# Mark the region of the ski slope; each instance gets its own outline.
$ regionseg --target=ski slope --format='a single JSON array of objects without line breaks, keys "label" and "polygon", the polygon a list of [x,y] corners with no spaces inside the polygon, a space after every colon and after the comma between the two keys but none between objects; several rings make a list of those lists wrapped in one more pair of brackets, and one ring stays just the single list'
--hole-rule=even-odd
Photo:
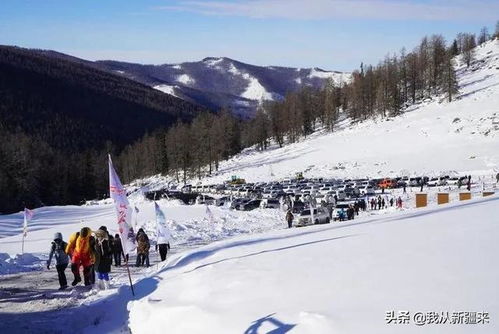
[{"label": "ski slope", "polygon": [[334,133],[317,132],[302,141],[279,148],[275,146],[263,152],[250,148],[229,160],[221,163],[219,172],[214,176],[203,180],[204,184],[219,183],[230,179],[231,175],[236,175],[250,182],[265,181],[295,176],[295,172],[304,172],[304,177],[381,177],[418,175],[438,176],[442,174],[455,173],[478,175],[495,175],[499,170],[499,40],[494,40],[476,48],[476,59],[469,69],[458,59],[458,79],[460,87],[460,97],[449,104],[443,96],[430,101],[426,101],[410,107],[400,116],[391,118],[370,120],[353,124],[347,120],[341,121]]},{"label": "ski slope", "polygon": [[[421,210],[366,218],[355,221],[307,228],[276,231],[218,242],[180,255],[169,262],[155,275],[138,282],[139,288],[152,291],[145,296],[128,304],[130,329],[134,333],[162,333],[166,330],[171,333],[271,333],[332,333],[497,333],[499,329],[496,319],[499,315],[499,252],[497,214],[499,207],[499,197],[495,197]],[[490,323],[472,325],[456,324],[431,324],[416,326],[412,317],[409,324],[385,324],[386,312],[408,310],[411,315],[417,312],[489,312]]]}]

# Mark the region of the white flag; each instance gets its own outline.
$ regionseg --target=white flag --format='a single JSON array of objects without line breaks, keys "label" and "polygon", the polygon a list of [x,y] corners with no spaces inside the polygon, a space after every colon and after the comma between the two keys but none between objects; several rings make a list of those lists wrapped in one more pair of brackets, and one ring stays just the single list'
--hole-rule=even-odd
[{"label": "white flag", "polygon": [[171,238],[171,234],[168,226],[166,220],[165,216],[163,212],[157,204],[155,201],[155,210],[157,226],[157,244],[162,244],[169,243]]},{"label": "white flag", "polygon": [[209,219],[209,222],[213,224],[215,221],[215,219],[213,214],[211,210],[207,204],[206,206],[206,213]]},{"label": "white flag", "polygon": [[135,246],[135,235],[131,223],[132,213],[132,209],[126,196],[126,192],[112,164],[111,156],[109,154],[109,177],[110,197],[114,200],[117,216],[117,222],[119,227],[119,231],[122,242],[124,253],[126,254],[132,251]]},{"label": "white flag", "polygon": [[23,232],[23,236],[25,237],[27,236],[28,228],[28,221],[29,221],[33,218],[34,214],[34,212],[33,211],[26,208],[25,207],[24,214],[24,219]]}]

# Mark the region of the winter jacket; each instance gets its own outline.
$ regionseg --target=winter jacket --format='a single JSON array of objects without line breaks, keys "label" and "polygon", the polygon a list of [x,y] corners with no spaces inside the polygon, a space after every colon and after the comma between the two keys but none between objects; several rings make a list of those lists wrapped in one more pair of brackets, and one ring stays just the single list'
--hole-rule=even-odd
[{"label": "winter jacket", "polygon": [[116,254],[121,254],[123,251],[122,243],[120,238],[114,238],[113,245],[113,252]]},{"label": "winter jacket", "polygon": [[47,265],[50,265],[53,256],[55,255],[56,266],[57,265],[61,265],[68,264],[69,260],[69,258],[65,251],[66,248],[68,244],[60,239],[59,239],[52,241],[49,255],[49,259],[47,261]]},{"label": "winter jacket", "polygon": [[292,221],[294,217],[292,213],[289,211],[288,211],[286,215],[286,221],[290,222],[291,221]]},{"label": "winter jacket", "polygon": [[108,273],[111,271],[112,257],[112,252],[107,232],[99,229],[95,232],[96,238],[94,247],[95,253],[95,270],[100,273]]},{"label": "winter jacket", "polygon": [[79,232],[72,233],[69,239],[65,250],[66,254],[68,254],[71,258],[74,251],[76,245],[76,241],[79,235]]},{"label": "winter jacket", "polygon": [[81,264],[85,267],[90,266],[94,261],[94,255],[92,251],[91,242],[92,244],[91,237],[91,231],[89,227],[85,227],[81,229],[80,234],[76,239],[74,243],[74,249],[72,252],[72,263]]},{"label": "winter jacket", "polygon": [[147,235],[143,232],[138,235],[137,255],[138,254],[148,254],[149,252],[150,244]]}]

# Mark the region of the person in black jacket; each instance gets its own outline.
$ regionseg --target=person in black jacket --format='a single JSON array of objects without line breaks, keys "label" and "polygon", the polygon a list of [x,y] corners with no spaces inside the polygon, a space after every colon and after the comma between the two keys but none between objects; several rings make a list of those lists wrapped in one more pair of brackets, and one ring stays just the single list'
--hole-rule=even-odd
[{"label": "person in black jacket", "polygon": [[123,255],[123,249],[121,240],[119,234],[115,234],[113,248],[113,254],[115,266],[121,266],[121,258]]},{"label": "person in black jacket", "polygon": [[96,257],[94,266],[97,273],[98,279],[98,287],[101,289],[109,289],[109,273],[111,270],[112,259],[113,253],[112,255],[111,247],[109,241],[109,235],[105,226],[101,226],[95,233],[95,253]]}]

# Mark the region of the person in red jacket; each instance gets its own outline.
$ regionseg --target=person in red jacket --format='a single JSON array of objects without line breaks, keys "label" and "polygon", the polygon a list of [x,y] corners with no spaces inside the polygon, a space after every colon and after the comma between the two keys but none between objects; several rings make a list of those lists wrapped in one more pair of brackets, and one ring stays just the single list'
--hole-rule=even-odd
[{"label": "person in red jacket", "polygon": [[83,267],[84,280],[84,284],[87,286],[92,284],[92,270],[93,258],[92,251],[90,243],[90,239],[92,231],[87,227],[83,227],[80,232],[78,237],[75,233],[72,235],[68,244],[66,252],[71,255],[71,263],[72,261],[71,269],[73,273],[75,278],[72,284],[74,286],[81,282],[80,267]]}]

